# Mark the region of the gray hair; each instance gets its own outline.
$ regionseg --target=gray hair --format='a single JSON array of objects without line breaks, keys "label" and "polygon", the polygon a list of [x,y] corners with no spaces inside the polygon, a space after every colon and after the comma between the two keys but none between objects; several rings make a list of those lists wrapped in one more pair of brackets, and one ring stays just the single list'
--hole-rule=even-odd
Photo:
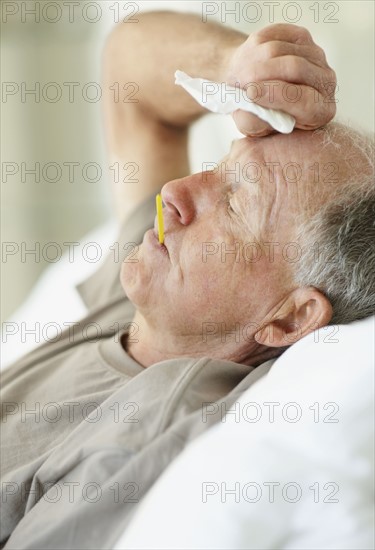
[{"label": "gray hair", "polygon": [[332,123],[319,131],[324,133],[323,145],[330,144],[340,151],[343,136],[346,141],[350,140],[350,148],[342,152],[344,161],[350,164],[351,169],[346,180],[335,186],[333,195],[308,220],[304,219],[299,226],[299,240],[303,253],[301,259],[294,267],[294,280],[300,286],[312,286],[320,290],[329,300],[333,309],[333,316],[330,324],[345,324],[368,316],[375,313],[375,197],[374,174],[374,140],[342,125]]}]

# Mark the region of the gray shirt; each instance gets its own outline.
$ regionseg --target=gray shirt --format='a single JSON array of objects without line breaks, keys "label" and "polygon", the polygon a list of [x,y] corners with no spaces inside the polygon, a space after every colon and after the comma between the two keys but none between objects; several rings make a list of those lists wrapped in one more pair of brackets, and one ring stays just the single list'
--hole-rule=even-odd
[{"label": "gray shirt", "polygon": [[8,549],[111,548],[119,538],[141,499],[163,471],[188,443],[214,423],[222,420],[226,412],[246,389],[271,368],[272,360],[256,368],[227,361],[188,357],[162,361],[145,369],[128,355],[121,344],[121,337],[134,338],[136,333],[133,323],[134,307],[125,295],[119,280],[120,265],[133,248],[129,243],[141,243],[144,231],[154,225],[154,197],[149,197],[120,228],[118,241],[121,254],[117,259],[112,251],[96,273],[79,286],[79,291],[88,308],[88,315],[78,323],[67,328],[58,341],[44,344],[21,359],[2,373],[1,478],[1,546]]}]

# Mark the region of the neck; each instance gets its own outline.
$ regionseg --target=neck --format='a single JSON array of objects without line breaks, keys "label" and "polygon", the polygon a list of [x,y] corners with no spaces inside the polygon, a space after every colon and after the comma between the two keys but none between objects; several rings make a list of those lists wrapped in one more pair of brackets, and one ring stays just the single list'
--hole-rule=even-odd
[{"label": "neck", "polygon": [[264,362],[279,355],[283,351],[278,348],[270,348],[260,345],[255,342],[251,343],[247,342],[242,345],[234,341],[233,335],[223,342],[220,336],[212,335],[207,339],[203,339],[202,334],[172,334],[159,326],[150,326],[146,319],[137,310],[133,322],[138,328],[136,336],[123,342],[123,346],[131,357],[145,368],[163,360],[184,357],[208,357],[215,359],[226,360],[255,367]]}]

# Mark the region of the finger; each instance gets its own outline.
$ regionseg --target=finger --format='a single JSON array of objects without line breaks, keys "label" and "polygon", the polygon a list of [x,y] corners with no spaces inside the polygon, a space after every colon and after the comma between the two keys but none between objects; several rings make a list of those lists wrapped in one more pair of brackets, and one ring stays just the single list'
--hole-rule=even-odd
[{"label": "finger", "polygon": [[256,48],[255,57],[256,62],[263,62],[273,58],[286,56],[287,55],[298,56],[307,59],[311,63],[319,67],[326,68],[328,67],[325,54],[323,49],[316,45],[299,45],[292,43],[275,40],[262,43]]},{"label": "finger", "polygon": [[276,24],[270,25],[250,35],[250,41],[256,44],[261,44],[269,41],[276,40],[298,44],[310,44],[314,43],[310,32],[304,27],[292,24]]},{"label": "finger", "polygon": [[318,67],[302,57],[291,55],[284,55],[286,56],[272,58],[262,63],[253,63],[251,67],[244,67],[236,76],[241,87],[246,89],[250,85],[261,82],[270,81],[280,81],[306,85],[316,89],[323,94],[322,83],[327,81],[332,82],[336,80],[335,72],[328,67],[324,68]]},{"label": "finger", "polygon": [[266,122],[257,117],[257,116],[242,110],[237,110],[232,113],[232,117],[239,131],[246,136],[253,137],[260,137],[268,135],[275,132],[273,128]]},{"label": "finger", "polygon": [[331,92],[324,95],[317,90],[305,85],[292,85],[286,82],[273,81],[260,83],[258,87],[260,94],[256,101],[257,104],[263,107],[284,111],[293,116],[296,120],[296,127],[302,129],[314,129],[326,124],[335,116],[336,110],[336,102],[334,98],[334,87]]}]

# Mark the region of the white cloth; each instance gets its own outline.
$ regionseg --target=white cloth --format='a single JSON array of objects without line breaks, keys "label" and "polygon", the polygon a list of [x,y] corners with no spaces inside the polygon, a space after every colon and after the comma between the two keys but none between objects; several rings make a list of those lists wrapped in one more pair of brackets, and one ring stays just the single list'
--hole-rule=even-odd
[{"label": "white cloth", "polygon": [[298,341],[276,360],[268,374],[249,388],[230,409],[230,413],[222,409],[222,420],[190,444],[161,476],[142,502],[131,523],[116,546],[116,550],[133,549],[226,550],[230,548],[252,550],[373,549],[374,533],[374,395],[374,316],[345,325],[323,327]]},{"label": "white cloth", "polygon": [[295,124],[295,120],[292,116],[277,110],[264,108],[255,103],[248,98],[244,89],[234,87],[230,86],[225,83],[218,83],[201,78],[193,78],[178,69],[175,73],[175,84],[179,85],[185,89],[200,105],[215,113],[226,114],[230,114],[239,109],[254,114],[269,124],[276,130],[281,133],[287,134],[292,132]]}]

